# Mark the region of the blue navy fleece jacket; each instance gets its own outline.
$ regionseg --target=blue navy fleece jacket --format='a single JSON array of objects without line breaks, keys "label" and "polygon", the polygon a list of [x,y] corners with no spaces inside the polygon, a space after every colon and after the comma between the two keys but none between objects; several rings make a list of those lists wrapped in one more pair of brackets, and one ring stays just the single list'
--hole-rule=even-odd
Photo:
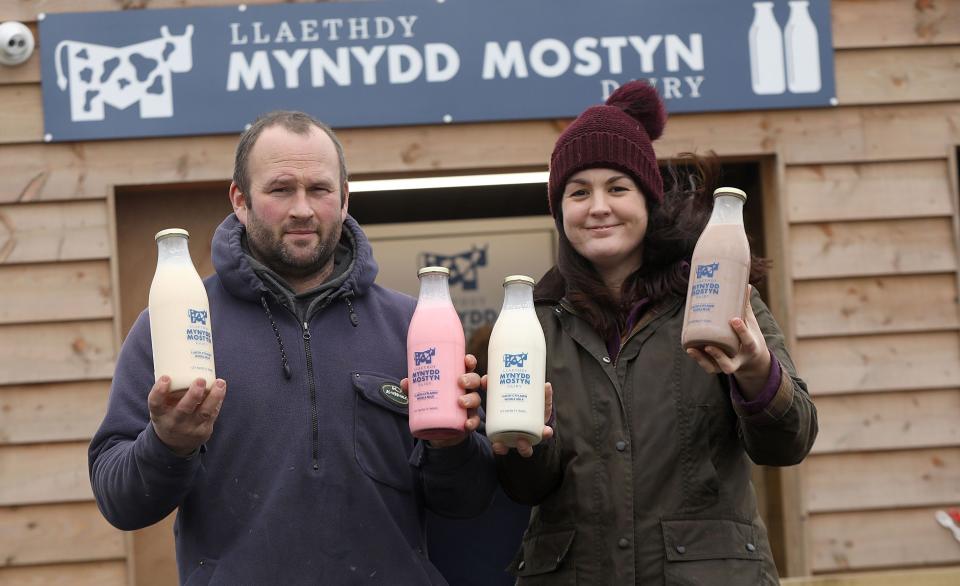
[{"label": "blue navy fleece jacket", "polygon": [[227,381],[227,394],[210,440],[192,457],[180,458],[159,441],[148,418],[147,396],[154,380],[148,315],[141,313],[120,351],[105,418],[88,449],[92,488],[104,516],[119,529],[132,530],[153,524],[178,508],[175,530],[180,583],[245,585],[282,584],[374,584],[397,585],[446,584],[427,558],[424,534],[425,508],[449,516],[473,516],[486,508],[497,482],[488,440],[475,432],[455,448],[435,449],[414,441],[408,430],[406,406],[397,404],[387,391],[406,374],[405,339],[415,300],[373,284],[378,269],[366,237],[352,217],[346,220],[341,242],[354,252],[344,280],[303,325],[260,280],[242,249],[243,227],[232,213],[216,230],[212,251],[216,274],[204,280],[210,303],[217,375]]}]

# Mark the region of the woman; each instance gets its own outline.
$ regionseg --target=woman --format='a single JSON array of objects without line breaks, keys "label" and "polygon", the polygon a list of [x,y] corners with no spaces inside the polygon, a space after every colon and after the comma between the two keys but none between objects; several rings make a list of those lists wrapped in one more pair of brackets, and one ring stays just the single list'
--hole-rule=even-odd
[{"label": "woman", "polygon": [[[738,354],[729,357],[716,348],[684,351],[680,341],[690,256],[710,213],[716,173],[698,158],[699,180],[685,190],[683,180],[666,195],[651,142],[661,135],[667,116],[655,90],[642,81],[625,84],[602,106],[588,108],[560,136],[551,158],[548,201],[559,232],[559,259],[534,290],[537,312],[547,340],[547,380],[552,382],[555,435],[532,449],[526,444],[514,452],[495,444],[501,483],[508,495],[522,503],[535,505],[521,549],[511,567],[521,585],[697,584],[731,586],[779,583],[765,529],[757,510],[750,463],[781,466],[797,464],[807,455],[817,433],[816,411],[785,347],[782,333],[758,295],[750,290],[751,310],[730,322],[742,342]],[[762,263],[754,262],[754,277],[763,271]]]}]

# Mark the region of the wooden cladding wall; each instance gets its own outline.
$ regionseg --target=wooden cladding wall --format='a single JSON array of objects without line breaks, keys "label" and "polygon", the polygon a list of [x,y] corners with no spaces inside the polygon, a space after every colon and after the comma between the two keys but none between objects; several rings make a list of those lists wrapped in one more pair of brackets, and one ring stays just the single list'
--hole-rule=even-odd
[{"label": "wooden cladding wall", "polygon": [[[822,573],[960,564],[960,547],[933,520],[934,510],[960,503],[960,350],[958,294],[956,149],[960,143],[960,0],[832,0],[838,108],[673,116],[657,149],[662,156],[712,149],[722,156],[775,159],[781,171],[776,202],[783,211],[776,250],[783,250],[779,272],[788,284],[788,315],[780,315],[791,333],[794,355],[818,402],[821,436],[803,469],[805,485],[795,514],[806,519],[800,538],[810,545],[793,571]],[[236,136],[223,136],[44,144],[37,55],[21,68],[0,67],[0,265],[0,501],[0,584],[129,584],[129,543],[103,520],[92,501],[86,469],[86,445],[102,416],[116,353],[117,309],[111,268],[116,262],[108,199],[114,186],[221,181],[230,176]],[[553,144],[567,121],[533,121],[520,123],[347,130],[340,133],[355,177],[497,169],[544,168]],[[228,5],[231,0],[13,0],[0,3],[0,21],[21,20],[36,29],[37,13]]]}]

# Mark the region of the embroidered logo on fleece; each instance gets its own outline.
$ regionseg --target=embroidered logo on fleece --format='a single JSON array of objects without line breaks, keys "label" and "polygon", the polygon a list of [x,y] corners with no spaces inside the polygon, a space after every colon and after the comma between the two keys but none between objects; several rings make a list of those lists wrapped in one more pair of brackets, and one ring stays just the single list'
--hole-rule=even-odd
[{"label": "embroidered logo on fleece", "polygon": [[390,383],[386,383],[380,386],[380,393],[388,400],[395,404],[402,406],[408,406],[408,399],[399,386]]}]

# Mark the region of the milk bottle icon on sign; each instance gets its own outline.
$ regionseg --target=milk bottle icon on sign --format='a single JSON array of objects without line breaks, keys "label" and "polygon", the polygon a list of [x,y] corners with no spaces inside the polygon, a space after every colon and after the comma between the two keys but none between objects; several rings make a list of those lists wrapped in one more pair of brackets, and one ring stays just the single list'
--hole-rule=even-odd
[{"label": "milk bottle icon on sign", "polygon": [[757,95],[775,95],[784,93],[788,88],[791,93],[815,93],[821,89],[821,80],[818,33],[808,10],[809,2],[805,0],[790,0],[790,13],[785,32],[782,32],[773,11],[774,2],[754,2],[754,19],[749,31],[749,41],[752,89]]},{"label": "milk bottle icon on sign", "polygon": [[785,41],[787,72],[787,83],[789,90],[793,93],[814,93],[821,90],[821,80],[819,46],[817,29],[810,16],[808,9],[809,2],[805,0],[789,1],[790,15],[785,28]]}]

